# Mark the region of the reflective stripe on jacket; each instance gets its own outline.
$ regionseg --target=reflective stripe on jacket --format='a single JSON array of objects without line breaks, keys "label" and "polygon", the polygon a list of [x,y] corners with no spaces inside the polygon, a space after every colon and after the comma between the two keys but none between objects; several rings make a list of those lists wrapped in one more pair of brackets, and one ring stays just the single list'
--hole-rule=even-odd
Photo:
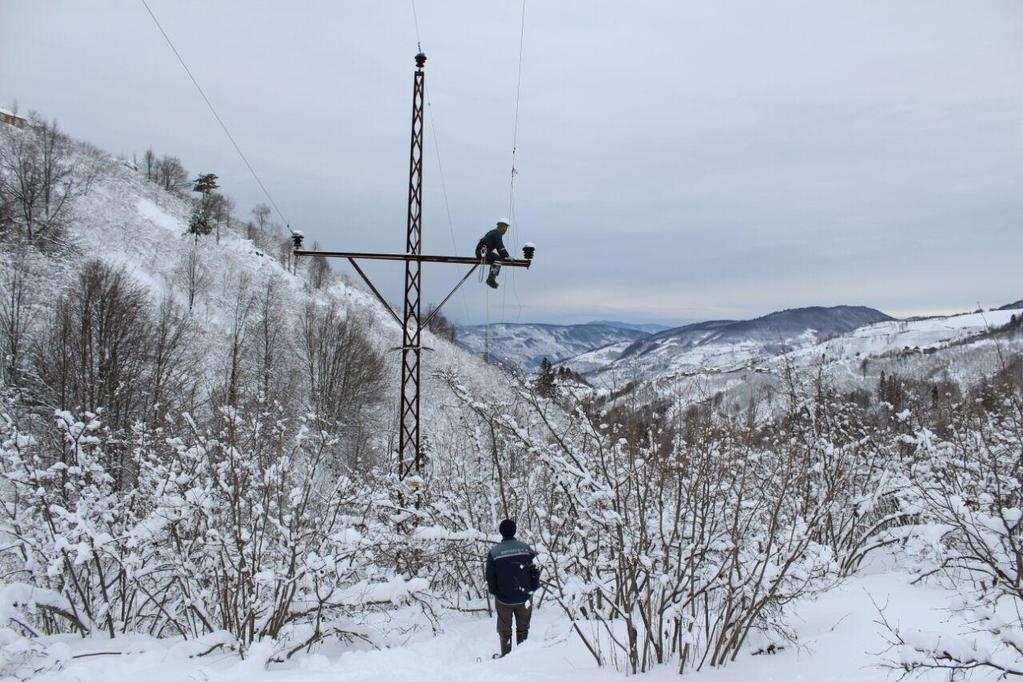
[{"label": "reflective stripe on jacket", "polygon": [[539,569],[533,562],[535,554],[528,545],[511,537],[493,546],[488,553],[486,564],[486,578],[489,591],[500,601],[506,604],[521,604],[528,601],[533,591],[539,588]]}]

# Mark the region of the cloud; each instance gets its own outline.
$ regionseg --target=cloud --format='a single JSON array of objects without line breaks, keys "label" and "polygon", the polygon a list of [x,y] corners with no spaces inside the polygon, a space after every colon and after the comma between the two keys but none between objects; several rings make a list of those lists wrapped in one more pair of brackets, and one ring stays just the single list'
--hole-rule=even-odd
[{"label": "cloud", "polygon": [[[642,2],[528,3],[511,245],[530,239],[540,247],[531,273],[505,273],[496,294],[473,281],[447,311],[464,322],[496,318],[572,322],[611,316],[640,320],[747,316],[807,303],[851,303],[908,311],[1017,300],[1023,193],[1020,69],[1023,65],[1023,6],[1014,0],[988,2],[900,0]],[[403,249],[414,27],[408,6],[397,3],[150,2],[291,222],[326,248],[395,251]],[[140,6],[96,1],[7,3],[0,12],[0,95],[59,119],[69,131],[112,151],[140,152],[149,146],[181,157],[192,171],[215,171],[243,210],[264,199]],[[426,144],[424,250],[469,253],[477,237],[508,209],[521,3],[422,2],[419,13],[431,105]],[[461,275],[438,266],[425,269],[426,300],[439,300]],[[401,268],[372,270],[386,296],[401,297]]]}]

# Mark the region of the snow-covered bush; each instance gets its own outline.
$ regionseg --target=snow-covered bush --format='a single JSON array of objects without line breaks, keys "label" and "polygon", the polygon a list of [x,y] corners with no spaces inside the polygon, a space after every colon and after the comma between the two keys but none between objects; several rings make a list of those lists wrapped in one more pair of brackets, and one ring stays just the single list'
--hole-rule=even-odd
[{"label": "snow-covered bush", "polygon": [[908,471],[914,503],[922,516],[915,545],[926,562],[920,579],[941,578],[959,594],[953,609],[966,616],[972,627],[960,637],[936,636],[917,631],[909,632],[889,625],[890,638],[898,653],[897,664],[909,672],[937,668],[959,671],[987,669],[1006,677],[1023,675],[1023,474],[1023,394],[1015,379],[996,389],[987,384],[975,402],[964,406],[948,438],[940,438],[924,427],[909,440],[918,456]]},{"label": "snow-covered bush", "polygon": [[795,452],[808,468],[801,494],[806,498],[805,504],[811,508],[819,498],[833,500],[826,510],[821,524],[812,530],[815,540],[831,548],[841,577],[853,573],[872,551],[904,542],[915,520],[912,506],[907,501],[907,478],[904,464],[913,458],[901,439],[913,428],[905,413],[898,417],[880,419],[853,396],[842,395],[830,384],[819,365],[815,374],[800,377],[790,372],[786,375],[787,409],[781,417],[760,430],[762,447],[775,453]]},{"label": "snow-covered bush", "polygon": [[[3,625],[25,635],[73,632],[113,636],[128,632],[196,638],[219,633],[217,642],[246,652],[251,643],[268,638],[276,642],[275,656],[284,656],[323,638],[363,636],[359,623],[362,612],[401,603],[426,584],[398,577],[387,560],[395,552],[391,525],[378,517],[373,475],[339,477],[336,473],[337,440],[311,420],[293,421],[269,408],[226,409],[221,431],[204,433],[185,415],[176,430],[136,428],[131,445],[138,477],[131,491],[120,490],[103,465],[106,432],[96,415],[57,414],[53,429],[64,445],[58,457],[46,452],[47,442],[21,433],[8,411],[0,436],[0,532],[5,540],[2,556],[8,583],[26,586],[5,604],[7,619]],[[23,610],[25,589],[37,595],[30,610]]]},{"label": "snow-covered bush", "polygon": [[[621,438],[610,428],[593,423],[581,408],[565,413],[525,388],[515,401],[479,401],[453,381],[453,388],[488,433],[493,462],[508,467],[523,461],[528,475],[511,487],[508,474],[495,469],[499,496],[503,486],[528,493],[527,519],[544,567],[546,591],[572,619],[575,630],[598,662],[636,673],[674,660],[680,671],[726,664],[748,645],[751,636],[766,636],[765,648],[785,634],[780,612],[789,601],[815,588],[833,567],[832,550],[815,539],[836,500],[833,490],[807,496],[813,469],[809,450],[794,448],[775,450],[759,447],[742,425],[721,423],[687,445],[680,442],[666,459],[655,434],[643,441]],[[520,504],[503,504],[514,511]]]}]

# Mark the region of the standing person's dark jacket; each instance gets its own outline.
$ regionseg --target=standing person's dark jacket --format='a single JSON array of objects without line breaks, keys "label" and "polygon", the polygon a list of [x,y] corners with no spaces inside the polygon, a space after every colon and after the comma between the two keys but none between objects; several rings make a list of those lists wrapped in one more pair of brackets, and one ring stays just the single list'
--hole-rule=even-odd
[{"label": "standing person's dark jacket", "polygon": [[503,237],[498,229],[492,229],[483,236],[478,243],[476,249],[477,256],[483,258],[494,259],[495,252],[502,259],[509,259],[509,254],[503,243]]},{"label": "standing person's dark jacket", "polygon": [[486,578],[489,591],[501,602],[507,604],[522,604],[528,601],[532,593],[539,588],[540,569],[533,562],[535,554],[528,545],[514,538],[508,538],[492,547],[488,553],[486,564]]}]

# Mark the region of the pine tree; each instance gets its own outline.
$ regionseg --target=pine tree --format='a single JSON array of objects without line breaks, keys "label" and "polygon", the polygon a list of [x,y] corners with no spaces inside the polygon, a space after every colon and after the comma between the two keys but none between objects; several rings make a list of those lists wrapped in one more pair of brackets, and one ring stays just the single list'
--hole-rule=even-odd
[{"label": "pine tree", "polygon": [[200,174],[194,183],[193,191],[201,193],[204,199],[207,198],[212,191],[219,188],[217,181],[219,176],[211,173],[207,174]]},{"label": "pine tree", "polygon": [[556,376],[551,362],[545,357],[541,360],[539,372],[535,384],[535,390],[541,396],[547,398],[554,398],[556,394]]},{"label": "pine tree", "polygon": [[213,231],[214,221],[211,214],[212,203],[210,198],[213,191],[219,187],[216,174],[208,173],[199,175],[193,185],[193,191],[203,195],[190,218],[188,233],[193,234],[197,245],[199,235],[208,235]]}]

